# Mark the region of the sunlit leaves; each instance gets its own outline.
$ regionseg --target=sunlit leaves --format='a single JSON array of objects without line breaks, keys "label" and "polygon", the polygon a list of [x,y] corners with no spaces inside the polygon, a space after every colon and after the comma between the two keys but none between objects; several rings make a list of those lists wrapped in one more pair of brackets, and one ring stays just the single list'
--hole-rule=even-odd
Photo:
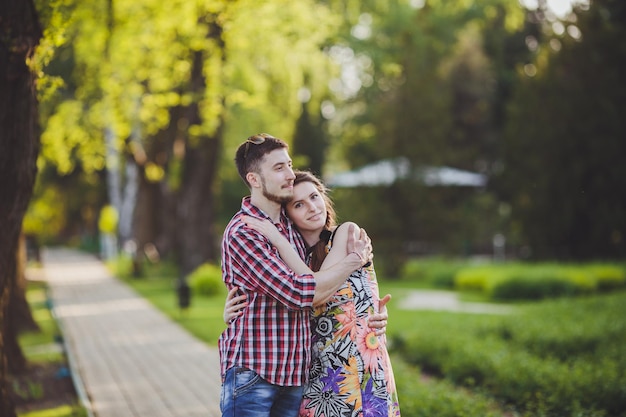
[{"label": "sunlit leaves", "polygon": [[60,232],[65,225],[65,217],[64,215],[66,202],[63,198],[59,198],[59,190],[55,187],[46,187],[40,196],[30,204],[28,211],[24,217],[23,226],[23,233],[36,235],[42,240],[54,236]]},{"label": "sunlit leaves", "polygon": [[77,101],[66,101],[58,106],[57,112],[49,118],[46,129],[43,133],[41,138],[42,144],[41,157],[48,161],[53,161],[60,174],[68,174],[74,170],[77,160],[81,160],[83,167],[87,172],[104,168],[104,150],[101,143],[97,140],[79,122],[83,116],[82,104]]},{"label": "sunlit leaves", "polygon": [[160,181],[164,176],[164,172],[163,168],[156,164],[151,162],[148,162],[145,167],[145,175],[147,180],[151,182],[156,183]]}]

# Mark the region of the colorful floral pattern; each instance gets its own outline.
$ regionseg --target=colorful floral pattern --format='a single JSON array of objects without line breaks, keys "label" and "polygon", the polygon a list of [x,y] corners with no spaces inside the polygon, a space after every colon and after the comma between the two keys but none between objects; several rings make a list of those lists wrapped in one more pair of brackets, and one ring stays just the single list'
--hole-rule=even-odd
[{"label": "colorful floral pattern", "polygon": [[378,287],[374,270],[371,266],[355,272],[349,277],[343,287],[324,305],[314,310],[312,317],[312,363],[309,382],[305,385],[304,397],[300,411],[300,417],[399,417],[400,413],[393,375],[384,337],[378,337],[367,325],[369,314],[377,311],[379,299]]}]

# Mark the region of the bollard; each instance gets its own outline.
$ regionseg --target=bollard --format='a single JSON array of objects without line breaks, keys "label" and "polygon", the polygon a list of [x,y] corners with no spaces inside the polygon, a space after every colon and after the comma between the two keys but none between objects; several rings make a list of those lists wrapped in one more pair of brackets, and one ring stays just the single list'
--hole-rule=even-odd
[{"label": "bollard", "polygon": [[184,278],[179,278],[177,284],[178,305],[181,310],[185,310],[190,306],[191,296],[191,290],[189,286]]}]

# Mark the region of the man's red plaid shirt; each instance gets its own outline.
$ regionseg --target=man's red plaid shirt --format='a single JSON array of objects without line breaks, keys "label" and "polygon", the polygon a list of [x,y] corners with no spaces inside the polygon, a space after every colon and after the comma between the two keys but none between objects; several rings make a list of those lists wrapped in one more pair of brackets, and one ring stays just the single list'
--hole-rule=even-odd
[{"label": "man's red plaid shirt", "polygon": [[[281,259],[277,251],[263,235],[245,226],[241,219],[243,214],[269,220],[267,215],[250,203],[250,197],[245,197],[242,202],[242,208],[231,220],[225,230],[222,242],[222,277],[228,289],[239,287],[247,296],[248,305],[244,310],[244,314],[231,321],[219,340],[222,377],[230,367],[238,366],[250,369],[272,384],[283,386],[301,386],[306,381],[310,362],[310,316],[315,288],[314,276],[309,274],[297,275]],[[283,211],[277,226],[304,260],[305,243]]]}]

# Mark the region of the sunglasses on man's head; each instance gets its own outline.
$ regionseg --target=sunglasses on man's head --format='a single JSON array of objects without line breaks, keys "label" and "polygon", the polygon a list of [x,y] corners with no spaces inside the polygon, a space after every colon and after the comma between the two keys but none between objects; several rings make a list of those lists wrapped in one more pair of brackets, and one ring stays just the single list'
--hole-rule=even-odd
[{"label": "sunglasses on man's head", "polygon": [[251,143],[255,145],[259,145],[265,142],[266,139],[274,139],[274,137],[268,134],[264,133],[262,133],[255,135],[251,136],[246,140],[246,144],[244,152],[243,158],[246,159],[249,147]]}]

